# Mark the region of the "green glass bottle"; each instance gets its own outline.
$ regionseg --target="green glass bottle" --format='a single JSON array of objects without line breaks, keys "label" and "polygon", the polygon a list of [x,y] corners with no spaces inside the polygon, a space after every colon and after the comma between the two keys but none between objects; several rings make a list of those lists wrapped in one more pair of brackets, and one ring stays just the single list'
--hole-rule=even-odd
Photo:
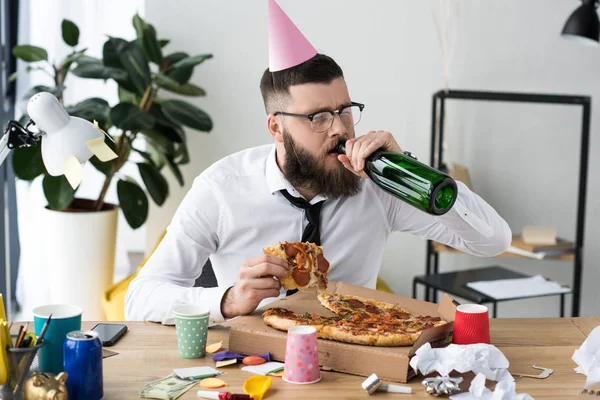
[{"label": "green glass bottle", "polygon": [[[457,186],[455,181],[449,176],[435,169],[420,162],[409,153],[403,154],[382,150],[378,150],[366,159],[364,168],[365,174],[385,191],[423,211],[435,215],[444,215],[453,205],[457,196]],[[341,154],[345,154],[345,142],[339,142],[335,150]]]}]

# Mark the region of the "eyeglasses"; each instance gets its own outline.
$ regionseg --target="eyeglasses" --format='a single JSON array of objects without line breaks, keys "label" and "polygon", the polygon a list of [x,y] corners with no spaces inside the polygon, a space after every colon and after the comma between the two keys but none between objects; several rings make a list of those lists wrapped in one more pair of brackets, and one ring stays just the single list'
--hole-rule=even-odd
[{"label": "eyeglasses", "polygon": [[332,125],[336,114],[338,114],[343,124],[349,127],[353,126],[359,123],[361,118],[362,112],[365,106],[364,104],[352,102],[348,105],[344,105],[338,111],[325,110],[319,111],[309,114],[298,114],[279,111],[274,113],[275,116],[280,115],[307,118],[311,123],[311,127],[315,132],[320,133],[327,131]]}]

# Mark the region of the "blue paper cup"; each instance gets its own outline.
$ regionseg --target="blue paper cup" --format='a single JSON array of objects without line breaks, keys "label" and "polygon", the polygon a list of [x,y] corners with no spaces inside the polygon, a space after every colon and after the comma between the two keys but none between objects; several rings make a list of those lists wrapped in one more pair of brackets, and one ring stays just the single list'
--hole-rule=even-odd
[{"label": "blue paper cup", "polygon": [[79,306],[56,304],[54,305],[46,305],[38,307],[33,310],[35,332],[36,336],[40,335],[44,325],[49,316],[52,315],[52,317],[43,339],[45,344],[40,351],[40,372],[44,372],[56,374],[64,370],[63,363],[63,344],[68,333],[74,331],[81,330],[81,319],[83,311]]}]

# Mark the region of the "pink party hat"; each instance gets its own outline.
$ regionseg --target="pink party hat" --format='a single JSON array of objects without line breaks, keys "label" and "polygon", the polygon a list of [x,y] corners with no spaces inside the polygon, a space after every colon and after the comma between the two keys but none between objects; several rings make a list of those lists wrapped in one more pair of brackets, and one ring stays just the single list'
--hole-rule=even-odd
[{"label": "pink party hat", "polygon": [[283,70],[300,64],[308,60],[316,55],[317,51],[310,43],[274,0],[268,0],[269,34],[269,70],[272,72]]}]

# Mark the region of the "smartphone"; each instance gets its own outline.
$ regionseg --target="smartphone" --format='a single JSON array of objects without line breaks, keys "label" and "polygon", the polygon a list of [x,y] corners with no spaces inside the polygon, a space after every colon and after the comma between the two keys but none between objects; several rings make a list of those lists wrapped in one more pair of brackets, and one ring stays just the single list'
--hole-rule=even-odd
[{"label": "smartphone", "polygon": [[98,333],[100,339],[103,346],[112,346],[125,334],[127,330],[127,326],[123,324],[118,324],[98,323],[92,330]]}]

